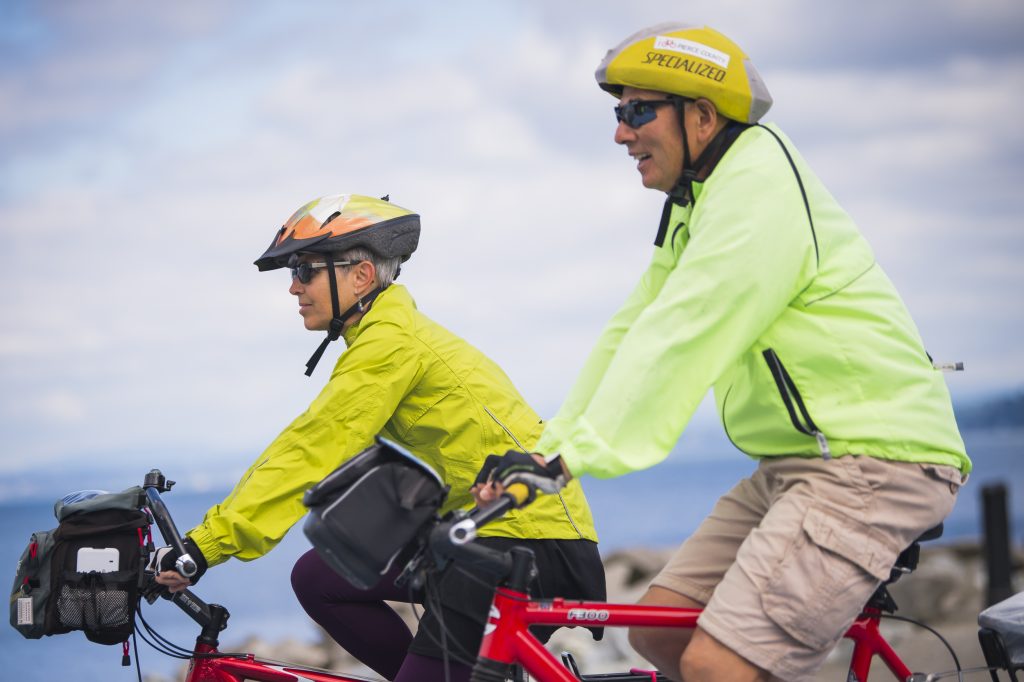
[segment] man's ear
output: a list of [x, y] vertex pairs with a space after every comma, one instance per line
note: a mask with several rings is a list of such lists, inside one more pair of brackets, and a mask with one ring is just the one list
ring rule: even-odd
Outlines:
[[715, 106], [711, 101], [705, 98], [699, 98], [694, 103], [693, 109], [697, 112], [697, 123], [696, 130], [698, 138], [701, 142], [706, 144], [717, 134], [721, 127], [725, 125], [725, 120], [719, 115]]

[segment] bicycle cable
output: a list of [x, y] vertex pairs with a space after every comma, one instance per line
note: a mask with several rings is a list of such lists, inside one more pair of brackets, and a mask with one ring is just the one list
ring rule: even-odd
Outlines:
[[[220, 652], [200, 653], [174, 643], [163, 636], [145, 620], [140, 608], [137, 608], [136, 613], [137, 620], [142, 622], [142, 630], [137, 629], [143, 641], [158, 652], [169, 657], [182, 660], [199, 659], [232, 658], [241, 659], [247, 658], [247, 654], [242, 653]], [[154, 640], [149, 639], [145, 633], [149, 634]]]
[[141, 622], [142, 628], [136, 628], [143, 641], [158, 652], [166, 656], [184, 660], [190, 658], [191, 653], [184, 648], [171, 642], [158, 633], [155, 629], [150, 626], [141, 613], [141, 608], [136, 613], [136, 619]]
[[[446, 680], [450, 674], [448, 668], [449, 657], [454, 658], [458, 663], [472, 667], [476, 661], [476, 656], [465, 649], [448, 629], [444, 622], [443, 613], [443, 604], [440, 594], [440, 588], [434, 586], [434, 582], [429, 574], [425, 576], [423, 588], [423, 602], [435, 615], [441, 635], [441, 641], [427, 628], [422, 628], [422, 618], [416, 607], [412, 588], [410, 585], [410, 602], [413, 614], [422, 630], [435, 646], [441, 649], [445, 666]], [[449, 638], [458, 652], [454, 651], [448, 645]]]
[[[142, 682], [141, 667], [139, 656], [139, 652], [135, 628], [133, 628], [132, 635], [132, 643], [134, 648], [135, 660], [135, 664], [138, 682]], [[136, 611], [138, 608], [138, 601], [136, 605]]]
[[945, 647], [952, 657], [957, 673], [957, 678], [959, 682], [963, 682], [963, 670], [955, 651], [948, 641], [936, 630], [928, 625], [910, 618], [896, 615], [895, 614], [879, 614], [881, 618], [896, 620], [919, 626], [936, 636]]

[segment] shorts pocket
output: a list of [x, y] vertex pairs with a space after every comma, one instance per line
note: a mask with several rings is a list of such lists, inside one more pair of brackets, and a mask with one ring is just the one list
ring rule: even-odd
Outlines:
[[922, 464], [921, 469], [930, 477], [948, 484], [950, 492], [955, 495], [966, 481], [968, 476], [961, 474], [960, 470], [954, 467], [946, 465]]
[[859, 613], [880, 582], [888, 577], [898, 553], [874, 535], [870, 526], [822, 508], [811, 507], [806, 512], [799, 532], [789, 551], [769, 580], [761, 600], [765, 614], [788, 634], [810, 648], [821, 649], [834, 645]]

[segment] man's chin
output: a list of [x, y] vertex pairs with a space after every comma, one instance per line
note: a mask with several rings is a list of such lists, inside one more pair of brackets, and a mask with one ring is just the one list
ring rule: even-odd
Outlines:
[[646, 188], [668, 193], [672, 187], [664, 187], [665, 183], [656, 178], [652, 178], [642, 177], [642, 185]]

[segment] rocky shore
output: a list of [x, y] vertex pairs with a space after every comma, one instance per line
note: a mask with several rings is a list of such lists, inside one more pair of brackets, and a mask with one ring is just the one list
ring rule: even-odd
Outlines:
[[[922, 546], [920, 563], [915, 573], [890, 586], [890, 591], [899, 608], [897, 615], [926, 623], [950, 642], [964, 669], [984, 665], [977, 639], [977, 615], [983, 604], [985, 576], [981, 550], [976, 542]], [[634, 667], [650, 667], [628, 645], [624, 628], [608, 628], [602, 642], [594, 642], [586, 629], [560, 629], [547, 646], [554, 652], [571, 651], [584, 674], [621, 671]], [[253, 652], [263, 657], [375, 677], [324, 634], [317, 643], [288, 640], [268, 642], [253, 638], [225, 643], [225, 650]], [[634, 549], [616, 552], [606, 558], [605, 565], [610, 601], [632, 603], [640, 597], [652, 577], [665, 563], [673, 550]], [[953, 659], [936, 635], [921, 627], [901, 621], [889, 621], [883, 626], [886, 637], [912, 670], [926, 672], [946, 671], [954, 668]], [[851, 650], [845, 641], [833, 653], [817, 678], [823, 680], [845, 679]], [[1018, 552], [1015, 558], [1017, 590], [1024, 588], [1024, 555]], [[414, 628], [415, 619], [408, 605], [395, 605]], [[876, 679], [888, 679], [888, 672], [877, 662], [871, 676]], [[169, 682], [164, 677], [148, 676], [144, 682]], [[987, 673], [979, 673], [964, 679], [989, 680]]]

